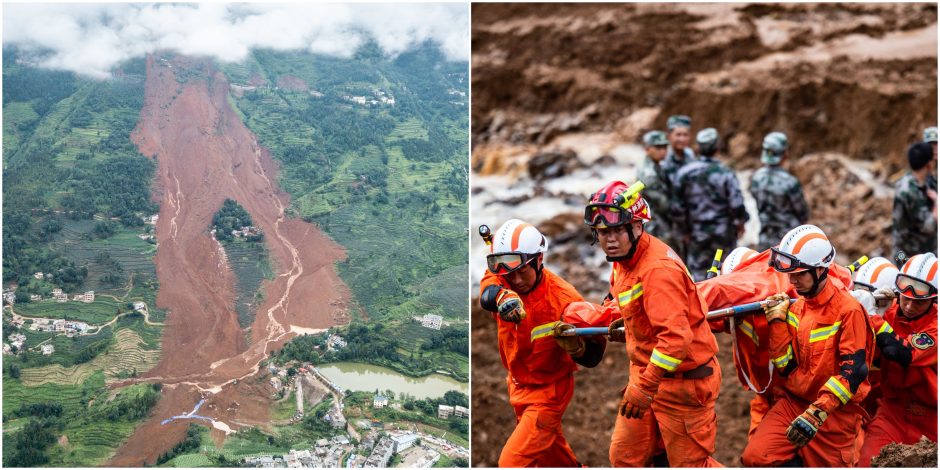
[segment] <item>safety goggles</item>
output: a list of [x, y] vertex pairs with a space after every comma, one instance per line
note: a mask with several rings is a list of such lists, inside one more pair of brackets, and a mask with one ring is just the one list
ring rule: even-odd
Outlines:
[[807, 270], [815, 268], [815, 267], [804, 263], [794, 256], [783, 252], [775, 248], [771, 248], [772, 253], [769, 262], [770, 266], [774, 268], [776, 271], [784, 273], [789, 273]]
[[937, 288], [931, 284], [921, 280], [899, 272], [895, 281], [895, 285], [900, 293], [910, 298], [921, 299], [927, 299], [937, 296], [938, 292]]
[[487, 267], [492, 274], [503, 275], [508, 274], [521, 268], [538, 255], [527, 254], [523, 253], [511, 252], [507, 253], [493, 254], [487, 255]]
[[602, 224], [607, 227], [616, 227], [627, 223], [632, 220], [632, 214], [619, 205], [598, 203], [599, 204], [590, 204], [585, 208], [584, 219], [584, 223], [589, 226], [594, 227]]
[[876, 287], [870, 284], [865, 283], [857, 281], [853, 281], [853, 290], [864, 290], [873, 293], [876, 289]]

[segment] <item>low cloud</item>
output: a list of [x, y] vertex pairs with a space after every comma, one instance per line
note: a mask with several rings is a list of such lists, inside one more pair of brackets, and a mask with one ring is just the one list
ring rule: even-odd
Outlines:
[[349, 57], [369, 37], [374, 38], [388, 55], [397, 55], [420, 43], [431, 41], [439, 45], [445, 56], [452, 60], [469, 60], [469, 15], [466, 4], [285, 4], [197, 4], [3, 4], [3, 41], [5, 46], [15, 44], [25, 49], [40, 52], [35, 59], [37, 66], [71, 71], [95, 77], [107, 77], [111, 68], [122, 61], [159, 50], [171, 50], [190, 55], [207, 55], [226, 62], [240, 62], [252, 49], [305, 50], [315, 53]]

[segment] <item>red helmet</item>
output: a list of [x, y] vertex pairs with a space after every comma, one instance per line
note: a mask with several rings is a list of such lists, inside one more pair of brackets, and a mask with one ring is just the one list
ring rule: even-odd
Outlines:
[[593, 228], [617, 227], [629, 223], [635, 218], [645, 223], [651, 220], [651, 216], [648, 204], [641, 196], [640, 192], [645, 186], [640, 180], [629, 187], [621, 181], [612, 181], [590, 196], [590, 203], [585, 207], [584, 223]]

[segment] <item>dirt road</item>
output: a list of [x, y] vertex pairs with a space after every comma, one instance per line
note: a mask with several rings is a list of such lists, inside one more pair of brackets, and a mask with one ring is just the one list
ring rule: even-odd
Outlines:
[[[275, 163], [227, 102], [228, 82], [205, 61], [175, 56], [164, 62], [148, 58], [145, 105], [132, 138], [142, 154], [156, 159], [158, 171], [153, 197], [162, 205], [156, 231], [159, 244], [155, 260], [160, 288], [156, 306], [169, 310], [163, 337], [163, 356], [160, 364], [139, 380], [161, 382], [168, 386], [151, 419], [137, 430], [108, 464], [118, 466], [152, 464], [156, 457], [183, 436], [187, 424], [158, 425], [161, 420], [192, 408], [201, 395], [211, 396], [202, 413], [235, 430], [243, 424], [263, 424], [267, 422], [268, 402], [251, 376], [257, 372], [260, 361], [295, 334], [291, 328], [320, 329], [332, 326], [333, 305], [344, 305], [350, 294], [335, 272], [334, 263], [345, 258], [345, 250], [308, 223], [285, 217], [289, 197], [277, 187]], [[235, 280], [220, 244], [208, 234], [212, 217], [227, 197], [243, 205], [266, 235], [265, 242], [275, 268], [276, 278], [263, 284], [265, 303], [258, 308], [249, 339], [239, 327], [235, 307]]]

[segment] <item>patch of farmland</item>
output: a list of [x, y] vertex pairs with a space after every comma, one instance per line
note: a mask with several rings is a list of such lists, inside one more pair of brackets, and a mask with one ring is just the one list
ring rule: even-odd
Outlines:
[[103, 370], [107, 379], [115, 379], [121, 374], [125, 374], [129, 371], [135, 371], [139, 374], [145, 372], [155, 366], [159, 361], [160, 350], [143, 349], [144, 341], [136, 332], [129, 329], [121, 329], [115, 333], [115, 344], [109, 350], [86, 363], [69, 367], [64, 367], [58, 364], [23, 370], [21, 374], [21, 381], [28, 386], [36, 386], [49, 383], [69, 385], [77, 385], [82, 383], [96, 371]]

